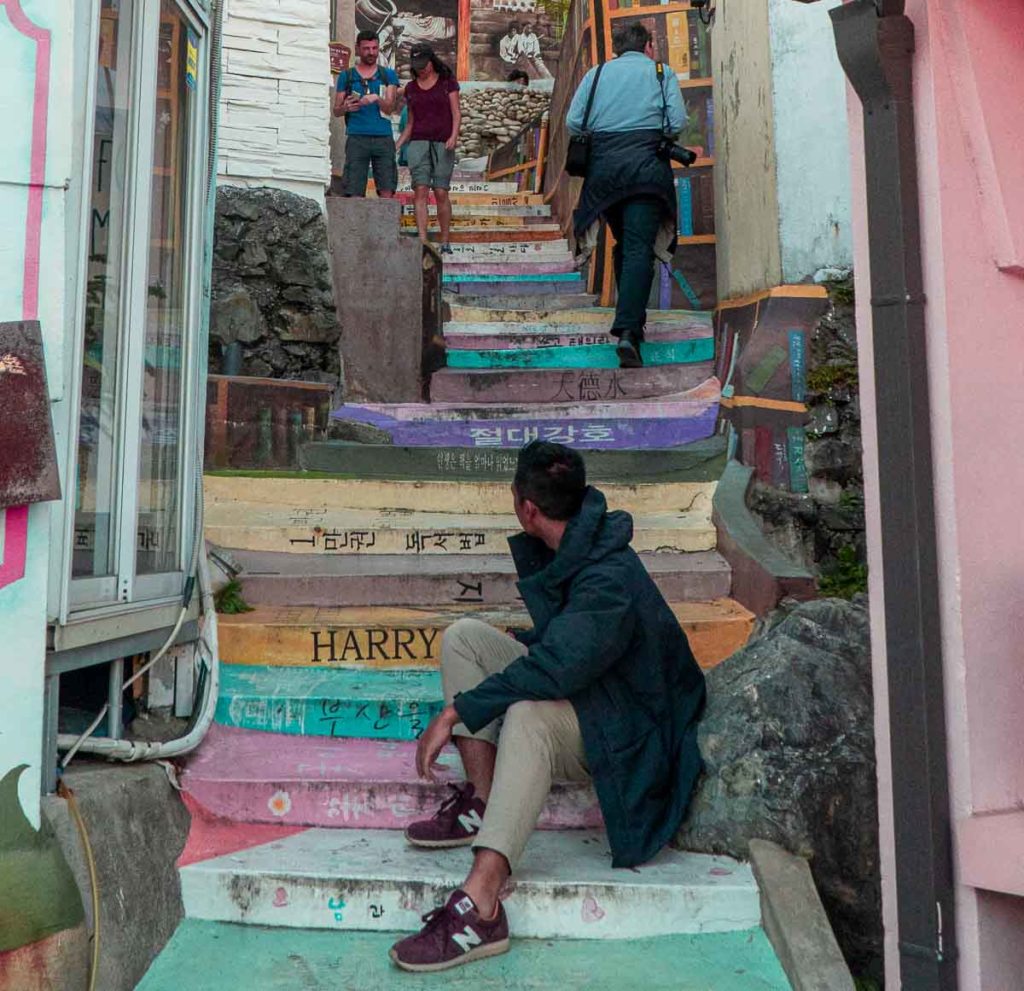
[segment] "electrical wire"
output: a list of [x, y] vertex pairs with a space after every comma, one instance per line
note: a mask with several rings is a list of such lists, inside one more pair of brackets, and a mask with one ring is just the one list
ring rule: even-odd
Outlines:
[[100, 945], [100, 899], [98, 875], [90, 841], [84, 820], [79, 809], [73, 792], [63, 781], [59, 781], [57, 790], [59, 796], [66, 800], [81, 841], [89, 874], [93, 920], [92, 949], [87, 991], [95, 991], [97, 976], [99, 967]]

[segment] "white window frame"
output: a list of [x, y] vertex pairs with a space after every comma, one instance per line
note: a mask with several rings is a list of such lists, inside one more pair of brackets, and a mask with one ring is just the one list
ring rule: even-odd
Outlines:
[[125, 249], [123, 253], [117, 371], [116, 453], [120, 463], [115, 504], [114, 576], [71, 579], [72, 570], [85, 319], [85, 300], [92, 210], [93, 148], [97, 92], [100, 0], [76, 0], [76, 13], [90, 42], [81, 78], [86, 85], [75, 111], [81, 180], [69, 219], [67, 297], [72, 326], [65, 361], [65, 397], [57, 426], [58, 444], [63, 446], [65, 497], [60, 510], [51, 514], [52, 548], [48, 616], [57, 629], [52, 641], [59, 650], [60, 627], [78, 627], [73, 639], [82, 641], [82, 624], [96, 624], [96, 640], [105, 639], [104, 626], [121, 623], [126, 613], [151, 613], [155, 625], [164, 625], [168, 607], [180, 600], [194, 541], [203, 536], [193, 532], [196, 500], [194, 466], [202, 461], [202, 370], [201, 337], [207, 175], [210, 30], [207, 15], [191, 0], [172, 0], [199, 41], [198, 75], [188, 127], [189, 156], [185, 194], [187, 207], [182, 234], [187, 291], [181, 359], [182, 385], [178, 451], [179, 520], [176, 570], [152, 575], [136, 574], [139, 460], [141, 452], [142, 377], [146, 342], [146, 319], [157, 80], [156, 76], [161, 0], [142, 0], [135, 4], [131, 34], [132, 68], [125, 207]]

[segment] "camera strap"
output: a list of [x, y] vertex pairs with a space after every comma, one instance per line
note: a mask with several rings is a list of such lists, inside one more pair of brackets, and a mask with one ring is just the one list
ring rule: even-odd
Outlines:
[[602, 69], [605, 63], [598, 64], [586, 105], [581, 128], [582, 133], [586, 134], [588, 130], [588, 123], [591, 110], [597, 89]]
[[656, 62], [656, 72], [662, 99], [662, 134], [668, 134], [667, 100], [664, 87], [664, 80], [665, 76], [664, 65], [662, 62]]

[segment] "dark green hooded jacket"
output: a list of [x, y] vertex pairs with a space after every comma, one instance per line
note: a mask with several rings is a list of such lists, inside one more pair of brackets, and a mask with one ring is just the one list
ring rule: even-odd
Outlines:
[[520, 638], [530, 650], [502, 671], [456, 697], [454, 704], [462, 722], [475, 733], [521, 700], [570, 700], [577, 714], [589, 767], [605, 821], [615, 867], [631, 867], [647, 861], [665, 845], [682, 823], [701, 765], [696, 729], [705, 698], [704, 678], [678, 622], [631, 546], [632, 518], [626, 512], [608, 512], [604, 494], [590, 486], [579, 513], [569, 521], [556, 554], [537, 539], [521, 533], [508, 541], [521, 579], [518, 586], [535, 628]]

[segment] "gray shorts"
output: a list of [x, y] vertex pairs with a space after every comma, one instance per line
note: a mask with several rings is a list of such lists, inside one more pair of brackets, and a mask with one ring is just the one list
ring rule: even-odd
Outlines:
[[428, 186], [432, 188], [448, 190], [455, 164], [455, 152], [448, 150], [443, 142], [418, 140], [409, 142], [407, 157], [413, 186]]
[[388, 135], [349, 135], [346, 140], [343, 185], [344, 196], [365, 196], [371, 164], [377, 193], [396, 191], [398, 179], [394, 139]]

